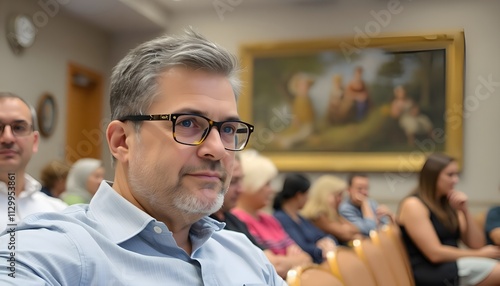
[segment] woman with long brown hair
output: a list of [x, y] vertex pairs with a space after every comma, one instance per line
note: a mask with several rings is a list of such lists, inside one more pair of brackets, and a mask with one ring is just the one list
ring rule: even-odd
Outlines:
[[[454, 188], [458, 180], [458, 163], [451, 157], [441, 154], [431, 154], [420, 171], [419, 184], [413, 193], [402, 201], [397, 216], [397, 222], [401, 228], [404, 243], [405, 243], [413, 270], [416, 285], [432, 286], [437, 285], [500, 285], [500, 265], [495, 258], [500, 258], [500, 248], [493, 246], [485, 246], [485, 236], [476, 224], [468, 208], [466, 195]], [[459, 247], [459, 240], [466, 246]]]

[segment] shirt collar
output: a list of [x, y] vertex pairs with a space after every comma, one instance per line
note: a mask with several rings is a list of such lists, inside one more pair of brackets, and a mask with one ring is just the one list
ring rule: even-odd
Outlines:
[[154, 218], [149, 215], [138, 208], [124, 198], [113, 189], [110, 182], [103, 181], [89, 204], [89, 215], [92, 216], [99, 221], [110, 240], [111, 240], [117, 244], [127, 240], [142, 231]]
[[[128, 240], [142, 231], [152, 222], [163, 224], [145, 212], [141, 210], [117, 193], [111, 186], [111, 182], [102, 181], [98, 190], [92, 199], [89, 205], [89, 215], [99, 221], [110, 240], [118, 244]], [[215, 231], [223, 229], [225, 224], [217, 221], [208, 217], [204, 217], [192, 225], [191, 229], [191, 233], [197, 236], [205, 237], [204, 241]]]

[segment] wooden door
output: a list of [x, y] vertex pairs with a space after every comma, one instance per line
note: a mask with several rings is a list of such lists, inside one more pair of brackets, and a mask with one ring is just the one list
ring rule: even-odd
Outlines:
[[102, 105], [103, 105], [103, 81], [101, 75], [77, 64], [68, 63], [68, 78], [67, 82], [68, 90], [67, 94], [66, 143], [65, 157], [67, 161], [72, 162], [84, 157], [101, 159], [101, 155], [102, 145], [105, 141], [105, 135]]

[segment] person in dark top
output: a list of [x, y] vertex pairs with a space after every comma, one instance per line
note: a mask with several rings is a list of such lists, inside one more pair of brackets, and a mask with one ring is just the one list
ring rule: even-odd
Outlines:
[[276, 255], [271, 250], [260, 244], [257, 241], [250, 232], [246, 224], [229, 211], [234, 208], [239, 197], [243, 190], [243, 180], [244, 176], [240, 156], [236, 155], [233, 167], [233, 173], [228, 190], [224, 197], [224, 202], [222, 207], [216, 212], [210, 215], [211, 218], [226, 223], [225, 229], [242, 233], [256, 246], [261, 249], [275, 268], [277, 272], [281, 277], [286, 278], [287, 272], [292, 267], [287, 256]]
[[300, 174], [287, 174], [285, 178], [282, 190], [275, 196], [273, 207], [275, 211], [274, 216], [281, 224], [290, 237], [305, 251], [313, 258], [313, 262], [317, 263], [321, 263], [325, 257], [326, 253], [335, 249], [337, 242], [333, 237], [325, 233], [299, 214], [300, 209], [302, 209], [307, 200], [307, 194], [311, 184], [309, 180], [304, 176]]
[[485, 233], [487, 241], [488, 244], [499, 245], [500, 247], [500, 206], [495, 206], [491, 208], [490, 208], [487, 213], [484, 227], [485, 229]]
[[[401, 227], [402, 237], [408, 253], [416, 285], [429, 286], [440, 285], [444, 286], [455, 285], [500, 285], [500, 265], [495, 258], [500, 258], [500, 248], [496, 246], [485, 246], [485, 237], [483, 232], [476, 224], [468, 208], [466, 195], [455, 189], [455, 185], [458, 181], [458, 163], [452, 158], [443, 154], [432, 154], [427, 159], [420, 172], [419, 183], [414, 192], [400, 203], [396, 221]], [[458, 247], [459, 240], [467, 247]]]
[[224, 197], [223, 206], [216, 212], [210, 215], [210, 217], [216, 220], [226, 223], [225, 229], [239, 232], [245, 234], [252, 243], [263, 250], [265, 249], [262, 245], [258, 244], [254, 237], [250, 233], [245, 223], [243, 222], [234, 215], [229, 212], [235, 205], [240, 193], [242, 192], [242, 185], [243, 173], [240, 161], [237, 155], [233, 167], [233, 175], [227, 192]]

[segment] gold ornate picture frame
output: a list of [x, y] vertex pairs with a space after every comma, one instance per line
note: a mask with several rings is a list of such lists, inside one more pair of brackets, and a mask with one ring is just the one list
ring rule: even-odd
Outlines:
[[256, 129], [250, 141], [250, 147], [258, 150], [273, 160], [281, 171], [325, 171], [414, 172], [419, 170], [430, 152], [443, 152], [454, 157], [462, 166], [463, 154], [463, 127], [462, 122], [464, 62], [464, 31], [410, 35], [389, 35], [372, 38], [343, 38], [267, 43], [245, 44], [240, 49], [243, 72], [242, 77], [244, 85], [239, 101], [239, 108], [242, 119], [254, 124]]

